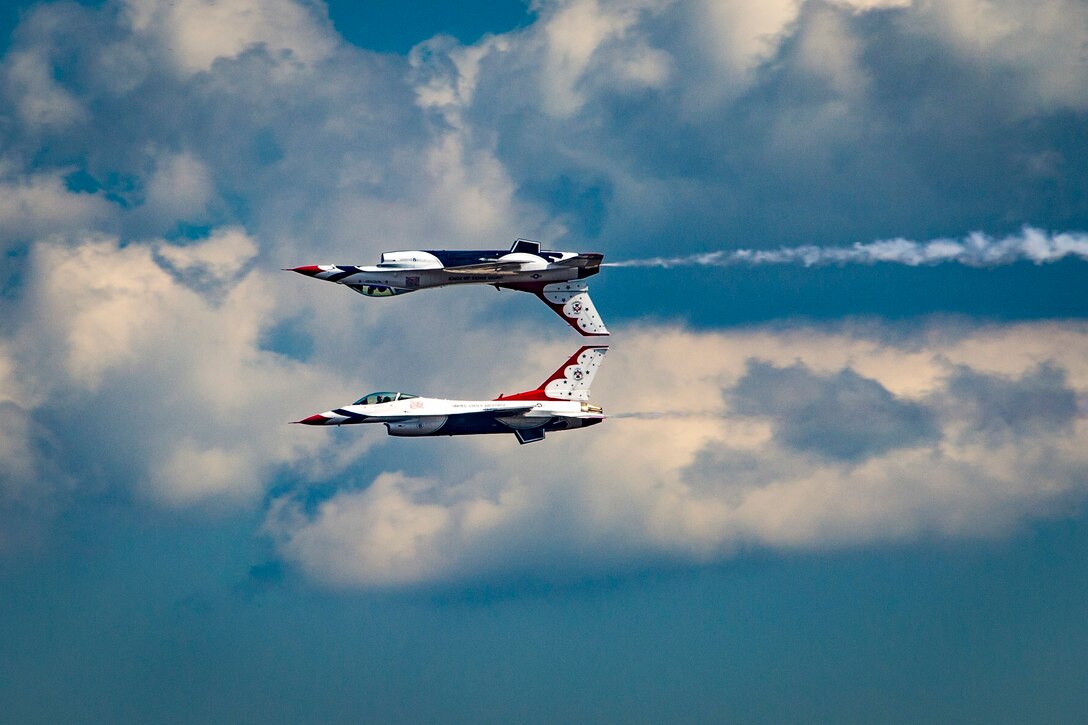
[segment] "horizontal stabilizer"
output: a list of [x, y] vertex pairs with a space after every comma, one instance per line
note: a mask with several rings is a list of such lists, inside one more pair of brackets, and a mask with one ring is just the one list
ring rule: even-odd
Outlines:
[[599, 270], [600, 265], [603, 260], [603, 255], [598, 253], [583, 253], [575, 256], [557, 260], [553, 262], [553, 266], [580, 268], [591, 270], [595, 273]]

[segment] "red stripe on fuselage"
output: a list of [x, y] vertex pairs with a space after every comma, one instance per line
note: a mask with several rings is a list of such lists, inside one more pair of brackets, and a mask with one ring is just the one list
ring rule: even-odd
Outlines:
[[546, 391], [540, 389], [529, 391], [516, 394], [508, 395], [500, 395], [494, 400], [553, 400], [555, 399], [547, 395]]

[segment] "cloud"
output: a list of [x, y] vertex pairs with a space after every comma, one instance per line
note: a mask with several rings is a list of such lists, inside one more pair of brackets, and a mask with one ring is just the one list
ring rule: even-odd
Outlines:
[[78, 231], [107, 223], [113, 212], [110, 203], [96, 194], [71, 192], [63, 180], [70, 168], [25, 174], [19, 172], [13, 163], [0, 159], [0, 247], [6, 249], [19, 244], [24, 244], [37, 237], [53, 233]]
[[[720, 247], [772, 254], [803, 241], [820, 250], [839, 243], [869, 259], [932, 260], [948, 250], [903, 240], [955, 239], [969, 229], [988, 229], [997, 244], [1028, 222], [1045, 229], [1084, 229], [1088, 153], [1080, 126], [1084, 83], [1082, 9], [1064, 0], [1047, 0], [1028, 13], [1013, 3], [784, 2], [700, 3], [572, 0], [540, 3], [532, 25], [465, 46], [448, 37], [428, 39], [405, 58], [350, 47], [335, 34], [320, 4], [133, 0], [88, 7], [59, 3], [35, 7], [14, 34], [0, 69], [4, 155], [0, 165], [0, 230], [11, 267], [0, 306], [2, 495], [13, 512], [36, 490], [40, 510], [104, 490], [162, 507], [256, 507], [275, 488], [266, 528], [282, 555], [317, 579], [341, 586], [388, 586], [516, 574], [558, 579], [666, 560], [707, 561], [746, 547], [813, 547], [998, 533], [1082, 499], [1084, 420], [1067, 407], [1088, 389], [1086, 334], [1077, 323], [993, 326], [931, 321], [905, 333], [893, 323], [708, 332], [622, 325], [594, 395], [625, 418], [521, 448], [509, 440], [389, 441], [379, 431], [301, 432], [283, 424], [380, 386], [468, 397], [494, 394], [542, 376], [539, 362], [569, 355], [569, 338], [529, 299], [463, 289], [376, 302], [273, 271], [299, 263], [364, 263], [389, 248], [500, 246], [519, 234], [573, 247], [592, 242], [611, 256], [673, 258]], [[1059, 252], [1058, 234], [1037, 248], [1025, 231], [1013, 258]], [[629, 319], [653, 312], [643, 289], [629, 294]], [[774, 397], [779, 384], [803, 397]]]
[[0, 492], [0, 508], [16, 504], [31, 508], [48, 500], [60, 488], [66, 487], [70, 482], [57, 476], [57, 472], [48, 465], [48, 456], [43, 457], [39, 452], [50, 448], [49, 434], [28, 412], [9, 399], [0, 401]]
[[156, 161], [156, 167], [147, 184], [145, 206], [147, 212], [164, 217], [163, 226], [182, 220], [201, 221], [212, 194], [212, 184], [208, 167], [190, 153], [160, 154]]
[[936, 442], [939, 433], [933, 413], [921, 404], [897, 398], [878, 382], [846, 368], [834, 375], [815, 375], [802, 364], [781, 368], [756, 360], [749, 360], [747, 372], [726, 394], [731, 410], [738, 414], [770, 418], [777, 440], [788, 447], [846, 461], [857, 461], [901, 447], [912, 447]]
[[[762, 249], [806, 243], [830, 244], [907, 236], [930, 238], [980, 227], [998, 234], [1038, 219], [1057, 229], [1080, 229], [1088, 209], [1082, 203], [1084, 145], [1069, 132], [1088, 77], [1088, 66], [1073, 51], [1084, 46], [1083, 22], [1060, 30], [1061, 17], [1077, 18], [1084, 12], [1063, 0], [1050, 0], [1037, 9], [1047, 22], [1036, 28], [1017, 3], [827, 3], [790, 1], [774, 3], [664, 3], [650, 7], [634, 3], [555, 2], [541, 5], [541, 21], [525, 29], [472, 46], [471, 84], [456, 60], [470, 53], [463, 46], [432, 47], [431, 66], [444, 69], [460, 93], [446, 95], [446, 105], [478, 130], [470, 139], [495, 154], [524, 198], [552, 207], [573, 235], [596, 238], [628, 251], [659, 253], [662, 246], [701, 250], [723, 244]], [[620, 84], [616, 58], [653, 58], [652, 83]], [[968, 53], [969, 25], [998, 25], [1002, 40]], [[565, 34], [569, 50], [552, 44], [552, 25], [571, 16], [586, 17], [576, 33]], [[574, 191], [607, 199], [603, 210], [573, 209], [562, 201]], [[953, 33], [941, 20], [957, 6], [971, 6], [978, 17]], [[940, 218], [940, 232], [923, 221]]]
[[1016, 76], [1018, 91], [1025, 93], [1027, 101], [1066, 105], [1084, 109], [1088, 99], [1088, 93], [1077, 79], [1083, 77], [1085, 61], [1082, 50], [1088, 38], [1088, 8], [1074, 0], [1055, 0], [1030, 8], [1012, 0], [941, 0], [932, 3], [918, 4], [918, 11], [907, 19], [915, 32], [932, 33], [980, 64], [1011, 73]]
[[232, 0], [228, 2], [207, 3], [202, 0], [184, 0], [169, 2], [162, 0], [125, 0], [122, 4], [125, 17], [135, 32], [154, 36], [158, 44], [169, 51], [179, 70], [190, 73], [210, 70], [215, 60], [235, 58], [249, 48], [261, 45], [274, 56], [309, 65], [327, 58], [336, 42], [327, 17], [318, 16], [313, 6], [284, 0]]
[[31, 128], [46, 128], [63, 129], [86, 118], [86, 112], [76, 98], [53, 79], [49, 59], [38, 53], [21, 53], [15, 52], [6, 57], [4, 79], [8, 93], [15, 98], [20, 119]]
[[29, 460], [43, 460], [82, 479], [84, 485], [131, 488], [164, 505], [253, 504], [277, 470], [317, 456], [330, 440], [295, 436], [286, 424], [325, 390], [340, 390], [346, 398], [351, 389], [338, 374], [261, 349], [261, 331], [275, 319], [276, 297], [265, 275], [244, 266], [255, 250], [254, 241], [237, 230], [226, 230], [185, 249], [159, 243], [159, 253], [184, 272], [210, 270], [190, 286], [185, 275], [173, 276], [156, 262], [150, 245], [121, 246], [112, 238], [91, 238], [72, 243], [45, 243], [34, 246], [20, 321], [11, 339], [7, 359], [19, 387], [8, 392], [36, 425], [50, 430], [59, 443], [52, 452], [28, 446], [25, 436], [15, 439]]
[[[1067, 52], [1051, 67], [1026, 50], [1002, 56], [1000, 69], [987, 62], [1002, 47], [1078, 49], [1076, 22], [1063, 29], [1055, 19], [1081, 13], [1064, 0], [1049, 0], [1039, 8], [1040, 28], [1012, 3], [969, 4], [977, 23], [998, 28], [983, 49], [967, 53], [950, 3], [908, 4], [892, 2], [657, 3], [586, 0], [541, 3], [533, 25], [466, 46], [444, 36], [421, 43], [406, 60], [344, 45], [317, 6], [232, 0], [217, 3], [136, 1], [101, 8], [38, 7], [14, 39], [3, 70], [20, 75], [24, 57], [39, 58], [38, 68], [65, 67], [49, 84], [86, 112], [79, 123], [62, 128], [24, 122], [9, 128], [13, 185], [75, 163], [96, 190], [63, 201], [93, 206], [97, 218], [77, 217], [93, 229], [128, 236], [173, 235], [181, 227], [243, 224], [269, 248], [372, 256], [387, 246], [416, 246], [440, 230], [443, 244], [472, 244], [519, 235], [585, 242], [632, 255], [738, 246], [757, 250], [913, 237], [925, 240], [982, 228], [997, 236], [1028, 222], [1054, 229], [1081, 228], [1085, 152], [1067, 114], [1080, 107], [1074, 93], [1038, 97], [1039, 78], [1067, 78], [1070, 88], [1085, 87], [1085, 65]], [[23, 85], [4, 86], [8, 103], [19, 104]], [[32, 158], [42, 169], [20, 168]]]
[[274, 503], [266, 528], [271, 534], [281, 536], [281, 550], [287, 558], [303, 562], [311, 573], [333, 584], [362, 584], [385, 585], [409, 583], [441, 576], [457, 563], [462, 548], [446, 549], [440, 542], [450, 539], [468, 543], [476, 530], [485, 530], [497, 524], [495, 513], [505, 518], [505, 512], [483, 500], [455, 501], [450, 505], [430, 501], [436, 491], [438, 481], [414, 479], [397, 473], [380, 474], [364, 491], [342, 493], [318, 507], [312, 524], [296, 506], [282, 499]]
[[1034, 370], [1026, 372], [1018, 378], [980, 374], [966, 367], [956, 371], [948, 385], [949, 398], [945, 402], [950, 414], [965, 423], [965, 435], [980, 435], [991, 441], [1000, 441], [1009, 438], [1015, 439], [1031, 436], [1060, 436], [1071, 431], [1078, 415], [1077, 392], [1068, 385], [1066, 370], [1043, 364]]
[[[668, 329], [620, 330], [626, 343], [611, 350], [593, 397], [610, 411], [669, 408], [680, 415], [667, 419], [633, 417], [610, 420], [590, 431], [552, 435], [542, 446], [516, 447], [509, 441], [460, 439], [455, 450], [472, 449], [467, 461], [489, 460], [487, 468], [444, 460], [442, 477], [419, 477], [392, 468], [358, 489], [342, 491], [311, 508], [288, 493], [277, 500], [265, 524], [282, 555], [318, 580], [336, 586], [397, 586], [514, 575], [558, 579], [625, 570], [651, 562], [715, 560], [747, 548], [808, 549], [916, 540], [1000, 535], [1033, 518], [1063, 513], [1086, 495], [1085, 419], [1068, 408], [1088, 378], [1081, 351], [1088, 342], [1083, 324], [1030, 324], [957, 330], [935, 323], [906, 340], [878, 327], [863, 332], [815, 328], [696, 333]], [[964, 430], [989, 432], [991, 412], [1011, 408], [1023, 411], [1018, 421], [997, 423], [1014, 435], [964, 436]], [[995, 372], [989, 354], [997, 354], [1012, 377]]]

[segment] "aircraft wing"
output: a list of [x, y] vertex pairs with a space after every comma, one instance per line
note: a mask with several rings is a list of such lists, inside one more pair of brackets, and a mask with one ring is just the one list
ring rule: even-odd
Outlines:
[[507, 408], [495, 407], [478, 409], [471, 412], [475, 412], [493, 414], [502, 417], [506, 417], [519, 415], [523, 415], [535, 409], [534, 406], [526, 406], [517, 408]]
[[440, 416], [469, 416], [508, 417], [523, 415], [534, 410], [534, 406], [513, 407], [493, 406], [466, 409], [449, 406], [407, 413], [379, 414], [368, 413], [363, 414], [341, 409], [337, 409], [331, 412], [343, 417], [359, 419], [365, 419], [369, 422], [386, 423], [404, 422], [421, 418]]
[[[508, 407], [500, 405], [467, 408], [449, 406], [431, 407], [414, 415], [397, 416], [404, 419], [439, 415], [443, 416], [484, 415], [492, 417], [499, 416], [513, 416], [522, 415], [534, 409], [532, 405], [517, 407]], [[386, 418], [382, 418], [383, 423]]]
[[466, 265], [444, 267], [443, 271], [460, 274], [515, 274], [521, 271], [524, 263], [515, 261], [509, 262], [485, 262]]

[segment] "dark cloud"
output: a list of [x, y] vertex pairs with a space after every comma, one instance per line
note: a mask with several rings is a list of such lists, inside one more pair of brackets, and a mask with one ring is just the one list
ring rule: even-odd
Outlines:
[[943, 405], [946, 415], [967, 422], [966, 437], [977, 436], [996, 444], [1027, 436], [1044, 436], [1069, 432], [1078, 413], [1077, 394], [1068, 384], [1066, 371], [1051, 364], [1044, 364], [1018, 378], [989, 375], [967, 368], [959, 368], [950, 379]]
[[0, 399], [0, 557], [21, 553], [41, 542], [53, 518], [74, 489], [75, 479], [63, 471], [57, 463], [62, 443], [32, 412], [9, 400]]
[[801, 363], [784, 369], [758, 360], [749, 360], [746, 374], [725, 395], [731, 411], [743, 415], [767, 417], [772, 420], [776, 439], [787, 447], [849, 462], [855, 462], [899, 448], [906, 448], [934, 442], [940, 437], [935, 415], [923, 405], [897, 398], [876, 380], [862, 377], [849, 368], [832, 375], [817, 374]]
[[700, 451], [690, 465], [682, 469], [682, 478], [697, 496], [708, 497], [712, 500], [721, 501], [732, 507], [740, 506], [747, 496], [776, 482], [790, 480], [807, 464], [796, 457], [780, 455], [767, 455], [766, 451], [754, 451], [711, 445]]

